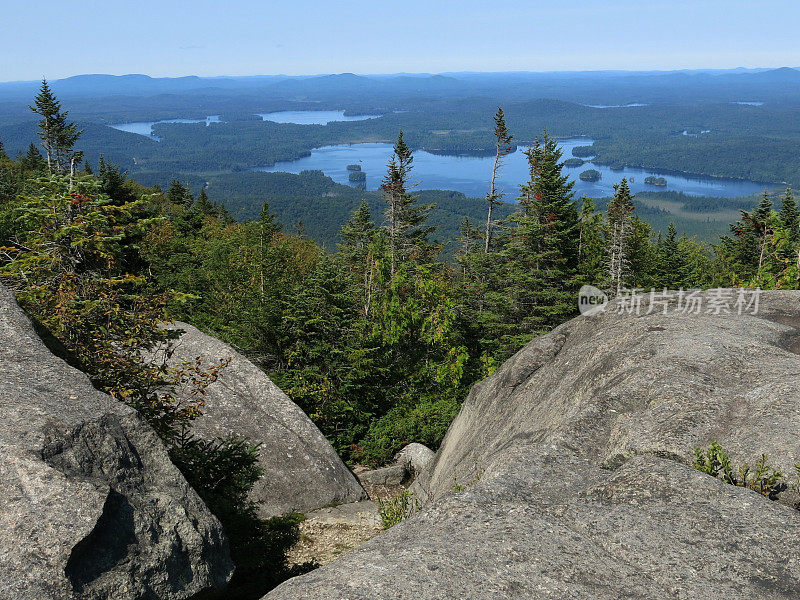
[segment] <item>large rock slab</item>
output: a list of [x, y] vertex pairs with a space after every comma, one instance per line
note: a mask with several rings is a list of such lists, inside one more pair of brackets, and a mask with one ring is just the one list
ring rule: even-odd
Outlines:
[[366, 497], [365, 492], [330, 444], [302, 410], [266, 376], [264, 372], [228, 345], [188, 324], [177, 322], [172, 326], [184, 332], [176, 344], [171, 360], [172, 364], [191, 362], [201, 359], [203, 365], [209, 366], [230, 359], [229, 364], [221, 371], [219, 379], [206, 388], [204, 415], [194, 421], [193, 433], [206, 438], [225, 437], [232, 435], [247, 437], [252, 443], [261, 444], [258, 458], [264, 474], [251, 491], [251, 498], [258, 503], [260, 514], [266, 518], [294, 511], [304, 512], [333, 504], [359, 501]]
[[708, 476], [691, 468], [693, 449], [718, 439], [736, 464], [754, 463], [763, 452], [788, 475], [800, 458], [800, 294], [796, 292], [771, 292], [762, 294], [758, 314], [687, 314], [675, 311], [674, 300], [665, 316], [644, 302], [639, 314], [615, 314], [620, 302], [612, 303], [605, 313], [575, 319], [532, 342], [471, 391], [434, 460], [412, 487], [426, 506], [414, 516], [327, 567], [283, 584], [266, 597], [272, 600], [293, 598], [351, 600], [409, 597], [422, 599], [491, 598], [615, 599], [800, 598], [800, 562], [793, 548], [800, 542], [800, 512], [791, 506], [797, 497], [787, 492], [780, 503]]
[[635, 457], [611, 473], [579, 458], [546, 454], [547, 448], [530, 446], [524, 451], [503, 454], [504, 468], [487, 470], [481, 480], [465, 491], [450, 493], [412, 517], [323, 568], [284, 583], [265, 597], [269, 600], [390, 600], [405, 598], [428, 600], [523, 600], [543, 598], [569, 600], [645, 600], [722, 598], [729, 600], [760, 598], [795, 599], [800, 596], [800, 566], [795, 547], [800, 541], [800, 517], [794, 509], [772, 502], [751, 491], [734, 487], [670, 460], [651, 455]]
[[233, 570], [224, 533], [220, 525], [171, 462], [161, 441], [133, 410], [94, 389], [87, 378], [47, 350], [9, 292], [0, 285], [0, 598], [12, 600], [67, 599], [183, 599], [197, 597], [224, 588]]
[[[800, 460], [800, 344], [800, 292], [761, 292], [758, 313], [694, 314], [677, 313], [674, 300], [664, 315], [662, 305], [654, 305], [651, 315], [646, 294], [639, 314], [618, 314], [619, 302], [611, 304], [604, 313], [573, 319], [527, 345], [488, 378], [474, 386], [450, 429], [431, 467], [418, 480], [416, 490], [435, 499], [452, 490], [455, 481], [464, 486], [480, 475], [504, 449], [535, 443], [555, 444], [610, 470], [639, 454], [653, 454], [689, 464], [695, 447], [707, 447], [710, 440], [717, 439], [736, 462], [754, 464], [764, 452], [774, 464], [788, 474]], [[706, 302], [716, 293], [706, 292]]]

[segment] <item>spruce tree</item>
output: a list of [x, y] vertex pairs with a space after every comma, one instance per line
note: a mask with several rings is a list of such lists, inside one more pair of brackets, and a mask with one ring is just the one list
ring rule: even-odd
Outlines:
[[624, 177], [620, 183], [614, 186], [615, 192], [607, 211], [607, 234], [606, 247], [607, 257], [608, 290], [614, 295], [619, 295], [626, 284], [631, 270], [630, 239], [633, 229], [633, 223], [632, 214], [634, 210], [633, 199], [626, 179]]
[[579, 220], [578, 259], [578, 271], [581, 284], [602, 285], [605, 261], [604, 224], [603, 214], [597, 210], [592, 199], [584, 196], [582, 199]]
[[376, 283], [376, 258], [375, 239], [377, 231], [371, 217], [370, 209], [366, 201], [362, 201], [359, 207], [341, 230], [341, 237], [343, 241], [338, 247], [339, 255], [349, 270], [358, 280], [356, 293], [359, 298], [362, 311], [365, 317], [369, 316]]
[[573, 314], [576, 308], [578, 253], [580, 229], [578, 213], [573, 197], [573, 183], [562, 172], [562, 154], [555, 140], [545, 133], [544, 137], [525, 152], [528, 159], [530, 177], [528, 182], [520, 187], [519, 209], [509, 220], [508, 241], [493, 267], [495, 277], [500, 277], [503, 282], [487, 294], [488, 313], [502, 315], [496, 322], [500, 339], [499, 357], [507, 356], [537, 333], [541, 333], [558, 324]]
[[204, 216], [216, 216], [218, 213], [217, 207], [211, 202], [204, 188], [202, 188], [195, 202], [196, 209]]
[[487, 195], [488, 211], [485, 235], [485, 243], [484, 252], [488, 253], [491, 247], [492, 231], [494, 225], [493, 216], [493, 209], [501, 200], [503, 193], [498, 190], [496, 180], [503, 160], [513, 149], [510, 143], [513, 138], [510, 134], [505, 122], [504, 114], [502, 108], [498, 107], [497, 112], [494, 118], [495, 126], [493, 132], [495, 139], [495, 156], [492, 171], [489, 191]]
[[31, 142], [27, 152], [24, 156], [20, 155], [18, 161], [21, 165], [24, 171], [34, 172], [45, 169], [47, 167], [47, 163], [39, 150], [34, 143]]
[[194, 201], [190, 190], [177, 180], [173, 180], [170, 185], [167, 192], [167, 198], [169, 202], [177, 206], [182, 206], [185, 208], [190, 208], [193, 204]]
[[791, 189], [788, 187], [782, 199], [781, 209], [778, 216], [781, 227], [785, 230], [789, 238], [793, 244], [797, 243], [800, 232], [800, 211]]
[[409, 176], [413, 166], [413, 155], [403, 138], [401, 130], [388, 165], [388, 171], [381, 184], [382, 193], [387, 205], [385, 213], [391, 276], [397, 272], [399, 265], [407, 261], [411, 261], [422, 264], [429, 262], [433, 257], [437, 249], [429, 240], [429, 236], [436, 228], [425, 226], [425, 222], [434, 205], [416, 205], [416, 199], [410, 192]]
[[74, 146], [83, 131], [77, 129], [77, 125], [67, 121], [68, 111], [62, 111], [60, 103], [52, 92], [47, 81], [43, 79], [40, 89], [30, 110], [42, 117], [39, 123], [39, 136], [46, 151], [47, 165], [50, 171], [63, 172], [69, 168], [70, 172], [74, 173], [75, 162], [80, 158], [81, 154], [71, 152]]

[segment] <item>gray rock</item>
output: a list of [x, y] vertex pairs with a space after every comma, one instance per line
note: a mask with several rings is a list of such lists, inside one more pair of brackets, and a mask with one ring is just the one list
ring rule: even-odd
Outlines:
[[435, 454], [432, 450], [420, 443], [411, 443], [404, 447], [395, 457], [395, 463], [405, 466], [406, 470], [415, 477], [424, 471], [434, 459]]
[[800, 564], [793, 550], [800, 541], [800, 511], [703, 474], [689, 466], [694, 448], [716, 439], [728, 450], [734, 464], [754, 463], [762, 453], [789, 475], [800, 455], [800, 292], [764, 292], [758, 315], [615, 314], [616, 302], [604, 314], [574, 319], [528, 345], [490, 377], [473, 387], [433, 462], [411, 487], [426, 505], [417, 514], [334, 563], [276, 588], [267, 599], [377, 600], [404, 597], [427, 599], [615, 599], [800, 598]]
[[380, 526], [380, 519], [378, 507], [376, 503], [368, 500], [344, 504], [318, 509], [305, 514], [306, 521], [314, 521], [328, 525], [353, 526], [360, 526], [366, 524]]
[[411, 474], [407, 469], [406, 464], [397, 464], [377, 469], [358, 472], [357, 476], [361, 484], [367, 493], [369, 498], [373, 500], [387, 500], [396, 496], [405, 491], [411, 478]]
[[[573, 319], [527, 345], [492, 376], [474, 386], [449, 430], [434, 463], [415, 489], [436, 499], [451, 490], [455, 481], [466, 486], [494, 461], [493, 455], [509, 447], [533, 443], [555, 444], [606, 468], [615, 468], [637, 454], [653, 454], [690, 464], [694, 448], [718, 440], [737, 464], [754, 464], [764, 452], [775, 466], [790, 474], [800, 459], [800, 362], [794, 345], [800, 343], [800, 292], [762, 292], [759, 315], [667, 314], [618, 315], [613, 303], [604, 314]], [[649, 311], [645, 301], [641, 313]]]
[[0, 599], [180, 599], [197, 597], [225, 587], [233, 568], [221, 526], [171, 462], [161, 441], [133, 410], [94, 389], [87, 378], [47, 350], [9, 292], [0, 285], [0, 501]]
[[398, 486], [402, 484], [407, 480], [409, 473], [404, 464], [398, 464], [362, 472], [357, 476], [363, 485], [378, 486]]
[[504, 467], [486, 472], [481, 480], [465, 491], [448, 494], [409, 519], [317, 571], [288, 581], [265, 596], [269, 600], [394, 600], [401, 598], [432, 600], [523, 600], [539, 598], [570, 600], [662, 600], [666, 598], [742, 600], [756, 598], [795, 599], [800, 596], [800, 567], [794, 546], [800, 542], [800, 518], [796, 511], [750, 491], [725, 484], [677, 462], [650, 455], [635, 457], [611, 473], [575, 456], [546, 455], [548, 448], [529, 446], [523, 452], [511, 451], [497, 457]]
[[360, 501], [366, 497], [364, 490], [319, 430], [299, 407], [294, 403], [256, 366], [226, 344], [185, 323], [175, 323], [174, 327], [185, 332], [177, 342], [171, 361], [174, 365], [202, 359], [206, 367], [230, 358], [230, 363], [221, 372], [220, 378], [206, 389], [204, 414], [194, 422], [193, 431], [201, 437], [210, 438], [234, 435], [247, 437], [252, 443], [260, 444], [259, 461], [265, 473], [251, 491], [251, 498], [258, 503], [260, 514], [266, 518], [294, 511], [304, 512], [332, 504]]

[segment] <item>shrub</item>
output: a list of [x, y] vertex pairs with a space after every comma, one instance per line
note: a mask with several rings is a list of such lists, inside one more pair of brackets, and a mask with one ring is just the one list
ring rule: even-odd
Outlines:
[[414, 497], [413, 492], [405, 491], [388, 500], [378, 500], [378, 506], [383, 528], [388, 529], [404, 520], [410, 516], [413, 511], [422, 507]]
[[258, 517], [256, 504], [247, 497], [249, 492], [262, 473], [258, 463], [258, 447], [251, 444], [244, 438], [232, 437], [210, 441], [194, 438], [185, 429], [170, 453], [173, 460], [210, 509], [220, 520], [230, 541], [231, 557], [237, 568], [224, 596], [231, 600], [257, 600], [270, 590], [287, 579], [307, 572], [319, 566], [313, 562], [289, 566], [285, 554], [299, 539], [298, 524], [305, 518], [297, 513], [269, 519]]
[[720, 478], [728, 484], [751, 489], [772, 500], [777, 500], [779, 495], [788, 488], [783, 472], [770, 468], [767, 461], [767, 455], [763, 454], [753, 470], [748, 463], [734, 469], [727, 454], [717, 441], [711, 441], [708, 451], [704, 451], [699, 447], [695, 449], [695, 455], [694, 468], [712, 476]]

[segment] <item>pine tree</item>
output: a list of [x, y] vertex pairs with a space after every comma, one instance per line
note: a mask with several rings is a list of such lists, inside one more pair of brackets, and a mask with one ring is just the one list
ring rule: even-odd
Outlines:
[[210, 201], [204, 187], [202, 188], [195, 202], [196, 209], [204, 216], [217, 216], [218, 212], [217, 207]]
[[778, 216], [781, 227], [786, 231], [788, 238], [792, 244], [796, 244], [800, 235], [800, 211], [791, 189], [788, 187], [782, 199], [781, 209]]
[[499, 315], [494, 324], [497, 328], [493, 334], [500, 339], [500, 346], [496, 351], [498, 358], [507, 356], [537, 333], [543, 332], [563, 321], [575, 312], [576, 304], [578, 253], [580, 230], [578, 212], [573, 199], [573, 183], [562, 172], [561, 152], [555, 140], [545, 133], [543, 138], [525, 152], [528, 159], [530, 180], [520, 187], [519, 209], [509, 220], [508, 239], [502, 252], [489, 255], [500, 254], [491, 266], [492, 276], [502, 281], [497, 285], [491, 285], [486, 294], [487, 310], [488, 315]]
[[678, 241], [677, 230], [673, 222], [670, 222], [666, 235], [657, 246], [658, 250], [658, 270], [657, 277], [660, 287], [665, 287], [669, 289], [678, 289], [686, 286], [686, 264], [680, 247]]
[[182, 206], [185, 208], [190, 208], [194, 202], [191, 191], [177, 180], [173, 180], [170, 185], [167, 192], [167, 198], [169, 202], [177, 206]]
[[760, 276], [766, 257], [766, 253], [769, 237], [772, 232], [769, 221], [772, 213], [772, 202], [766, 190], [765, 190], [761, 200], [755, 211], [751, 213], [743, 213], [743, 218], [748, 224], [756, 238], [758, 250], [758, 263], [756, 276]]
[[630, 237], [633, 230], [632, 223], [632, 214], [634, 210], [633, 199], [626, 179], [624, 177], [620, 183], [614, 186], [615, 192], [607, 211], [607, 245], [609, 291], [614, 295], [619, 295], [625, 285], [631, 269], [630, 242]]
[[597, 211], [593, 200], [584, 196], [582, 199], [579, 220], [578, 259], [578, 271], [581, 284], [601, 285], [603, 280], [605, 260], [604, 227], [603, 213]]
[[98, 178], [100, 181], [101, 191], [109, 196], [118, 205], [122, 205], [137, 200], [137, 195], [128, 183], [126, 174], [121, 171], [120, 168], [105, 161], [101, 154], [98, 163]]
[[34, 143], [30, 143], [27, 153], [23, 157], [21, 154], [18, 160], [24, 171], [31, 172], [42, 170], [47, 167], [47, 163], [39, 150]]
[[495, 126], [493, 132], [495, 139], [495, 145], [496, 151], [493, 165], [490, 185], [490, 189], [487, 195], [488, 211], [485, 235], [485, 243], [484, 252], [489, 253], [491, 245], [492, 231], [494, 225], [493, 218], [493, 209], [501, 200], [503, 193], [498, 190], [496, 186], [496, 179], [502, 164], [503, 158], [509, 154], [513, 149], [510, 143], [513, 138], [510, 134], [505, 122], [504, 114], [502, 108], [498, 107], [497, 112], [494, 118]]
[[413, 166], [413, 153], [404, 141], [401, 130], [388, 165], [388, 171], [382, 182], [381, 187], [386, 204], [386, 226], [390, 264], [390, 270], [393, 277], [400, 264], [411, 261], [423, 264], [431, 260], [437, 248], [427, 238], [436, 228], [423, 225], [434, 205], [416, 205], [416, 198], [409, 192], [409, 176]]
[[375, 289], [377, 273], [375, 239], [377, 231], [371, 217], [370, 209], [366, 201], [362, 201], [359, 207], [353, 214], [351, 218], [341, 229], [341, 236], [343, 241], [338, 247], [341, 258], [358, 280], [360, 303], [364, 317], [369, 316]]
[[39, 136], [46, 151], [47, 165], [50, 171], [56, 170], [61, 173], [69, 168], [71, 174], [74, 174], [74, 167], [76, 160], [80, 160], [82, 153], [73, 153], [72, 149], [83, 131], [77, 129], [77, 125], [67, 121], [68, 111], [62, 111], [60, 103], [52, 92], [47, 81], [43, 78], [39, 93], [36, 97], [33, 105], [29, 107], [34, 113], [39, 114], [42, 118], [39, 122]]

